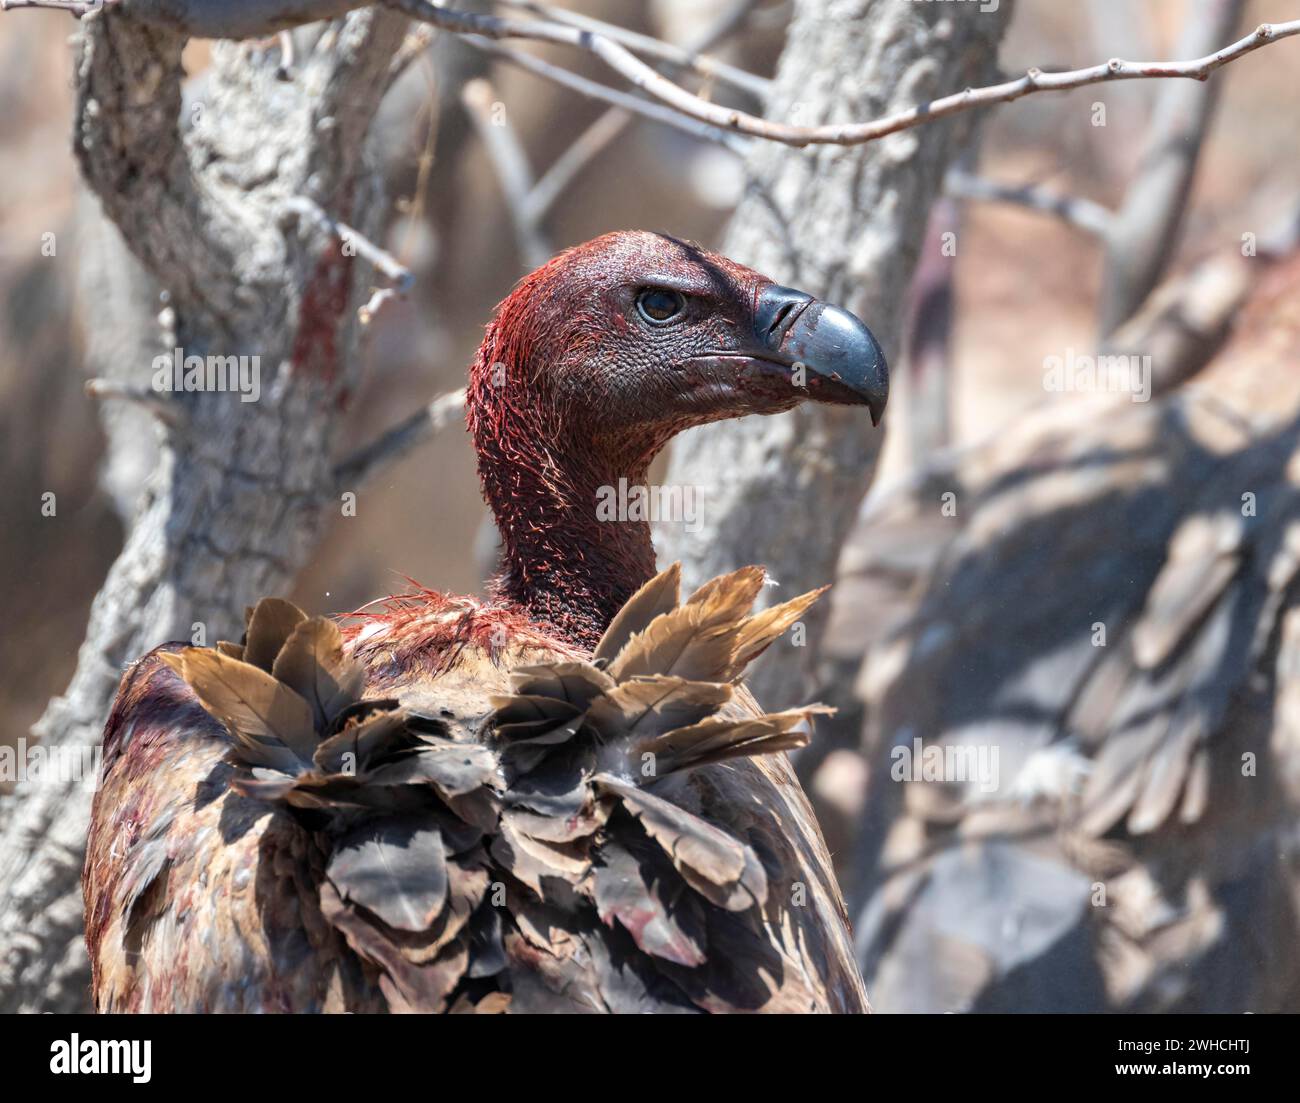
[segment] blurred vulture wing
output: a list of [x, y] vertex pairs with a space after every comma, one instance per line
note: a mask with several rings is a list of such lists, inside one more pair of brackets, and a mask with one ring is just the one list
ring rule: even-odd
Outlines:
[[[1291, 262], [1263, 291], [1219, 362], [1191, 386], [1151, 404], [1069, 398], [964, 457], [957, 496], [959, 522], [916, 585], [912, 614], [869, 650], [861, 679], [870, 717], [865, 746], [872, 778], [859, 854], [858, 953], [878, 1004], [896, 1010], [1276, 1010], [1300, 1007], [1300, 969], [1288, 949], [1300, 924], [1295, 815], [1300, 744], [1287, 717], [1287, 664], [1300, 588], [1300, 345], [1300, 262]], [[925, 747], [945, 755], [950, 767], [926, 776]], [[989, 765], [986, 774], [955, 776], [957, 762]]]
[[[762, 574], [752, 567], [714, 581], [680, 604], [676, 566], [648, 583], [615, 619], [591, 662], [533, 655], [504, 669], [462, 650], [457, 667], [381, 698], [362, 696], [366, 672], [346, 654], [337, 627], [278, 601], [251, 610], [245, 644], [214, 649], [186, 648], [158, 656], [161, 682], [124, 688], [117, 722], [135, 730], [147, 715], [172, 743], [193, 741], [192, 766], [150, 829], [157, 845], [134, 843], [126, 863], [113, 863], [113, 817], [124, 794], [146, 804], [160, 799], [142, 773], [127, 794], [123, 762], [110, 771], [103, 807], [97, 806], [87, 906], [119, 918], [96, 931], [97, 1001], [102, 1008], [454, 1011], [862, 1011], [866, 1006], [829, 857], [782, 750], [804, 744], [817, 706], [764, 716], [734, 683], [746, 664], [807, 608], [815, 594], [751, 616]], [[179, 945], [197, 938], [230, 951], [267, 984], [245, 993], [215, 990], [196, 967], [165, 993], [154, 982]], [[187, 929], [208, 911], [194, 904], [203, 869], [235, 867], [220, 887], [259, 885], [251, 899], [236, 894], [236, 918], [216, 931]], [[282, 943], [250, 939], [260, 913], [268, 909], [288, 917]], [[293, 973], [294, 985], [272, 995], [270, 979]], [[268, 840], [276, 840], [277, 866], [263, 864]], [[111, 879], [124, 866], [132, 878], [125, 888]], [[225, 826], [243, 823], [234, 845]], [[303, 986], [320, 995], [301, 1004]]]

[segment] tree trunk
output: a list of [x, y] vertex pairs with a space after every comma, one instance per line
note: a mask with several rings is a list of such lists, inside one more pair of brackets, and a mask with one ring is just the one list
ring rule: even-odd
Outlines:
[[[975, 117], [967, 113], [864, 146], [795, 148], [758, 142], [747, 160], [748, 189], [725, 238], [724, 252], [775, 279], [850, 308], [872, 327], [889, 355], [898, 355], [906, 292], [919, 256], [930, 206]], [[666, 482], [699, 488], [704, 528], [692, 534], [668, 525], [659, 532], [661, 562], [680, 559], [689, 585], [750, 562], [766, 565], [787, 597], [833, 581], [839, 552], [874, 472], [883, 437], [859, 411], [808, 405], [782, 416], [725, 422], [689, 432], [675, 442]], [[807, 125], [869, 118], [994, 78], [999, 40], [1010, 20], [1012, 3], [984, 12], [972, 6], [861, 0], [828, 6], [818, 0], [798, 0], [767, 112], [773, 118]], [[774, 708], [799, 698], [816, 659], [816, 643], [828, 611], [824, 602], [807, 624], [807, 647], [800, 653], [774, 647], [749, 678], [759, 698]]]
[[[325, 508], [338, 506], [330, 451], [334, 431], [359, 381], [357, 309], [372, 283], [372, 273], [310, 209], [366, 232], [382, 215], [378, 179], [363, 155], [369, 123], [390, 80], [389, 68], [407, 20], [368, 9], [329, 26], [300, 58], [290, 82], [276, 80], [278, 50], [220, 43], [200, 99], [181, 105], [183, 35], [111, 9], [84, 22], [78, 45], [76, 147], [85, 179], [145, 269], [170, 295], [170, 310], [160, 344], [188, 355], [259, 357], [260, 396], [248, 403], [235, 393], [146, 394], [166, 423], [159, 464], [119, 557], [94, 603], [74, 677], [65, 695], [52, 701], [35, 729], [47, 749], [93, 750], [124, 664], [169, 639], [238, 637], [244, 603], [284, 590], [313, 547]], [[29, 783], [0, 807], [0, 1010], [71, 1011], [88, 1007], [88, 970], [81, 938], [80, 870], [91, 795], [89, 783], [66, 775]]]
[[[1106, 236], [1106, 249], [1099, 308], [1101, 338], [1108, 338], [1141, 307], [1173, 260], [1184, 220], [1200, 154], [1212, 122], [1222, 83], [1222, 76], [1207, 81], [1171, 80], [1161, 84], [1138, 167]], [[1217, 50], [1241, 22], [1245, 0], [1209, 0], [1190, 13], [1178, 42], [1177, 57], [1200, 57]]]

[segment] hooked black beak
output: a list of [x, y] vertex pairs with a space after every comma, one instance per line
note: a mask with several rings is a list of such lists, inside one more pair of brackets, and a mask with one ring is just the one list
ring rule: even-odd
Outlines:
[[755, 337], [784, 364], [805, 366], [807, 387], [812, 400], [838, 404], [867, 405], [874, 425], [878, 425], [888, 400], [888, 368], [883, 351], [868, 327], [849, 311], [822, 302], [801, 291], [770, 283], [760, 292], [756, 305], [754, 321]]

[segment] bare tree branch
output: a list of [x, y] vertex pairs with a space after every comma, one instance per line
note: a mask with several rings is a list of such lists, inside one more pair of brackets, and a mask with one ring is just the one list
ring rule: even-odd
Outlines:
[[621, 107], [610, 107], [588, 126], [551, 165], [532, 188], [524, 201], [522, 216], [539, 225], [560, 197], [588, 165], [623, 132], [636, 116]]
[[36, 8], [65, 11], [79, 18], [101, 10], [104, 5], [103, 0], [0, 0], [0, 11]]
[[359, 308], [358, 316], [363, 325], [368, 325], [386, 302], [393, 298], [405, 298], [414, 283], [414, 277], [410, 270], [389, 253], [375, 244], [354, 228], [332, 218], [314, 201], [304, 196], [293, 196], [284, 205], [284, 211], [310, 219], [340, 242], [346, 255], [357, 255], [366, 260], [393, 284], [389, 287], [375, 289], [368, 301]]
[[1036, 184], [1015, 184], [991, 180], [960, 169], [953, 169], [945, 179], [945, 190], [949, 196], [958, 199], [1009, 204], [1051, 215], [1080, 230], [1099, 237], [1107, 235], [1114, 214], [1105, 206], [1087, 198], [1060, 194]]
[[720, 129], [799, 147], [811, 144], [855, 145], [871, 142], [891, 134], [978, 107], [1010, 102], [1034, 93], [1067, 90], [1115, 81], [1167, 78], [1203, 80], [1219, 68], [1266, 45], [1300, 33], [1300, 19], [1276, 24], [1262, 24], [1250, 35], [1202, 57], [1184, 61], [1131, 62], [1117, 58], [1086, 68], [1053, 73], [1032, 67], [1022, 78], [942, 97], [866, 123], [850, 123], [803, 127], [769, 120], [704, 100], [662, 76], [627, 48], [601, 34], [561, 24], [464, 13], [434, 7], [425, 0], [383, 0], [414, 18], [454, 32], [496, 39], [522, 38], [575, 47], [591, 53], [633, 85], [690, 117]]
[[[1199, 157], [1218, 99], [1218, 84], [1210, 83], [1198, 85], [1179, 82], [1162, 87], [1148, 132], [1138, 169], [1110, 226], [1101, 287], [1099, 326], [1102, 337], [1110, 334], [1139, 308], [1165, 271], [1175, 251]], [[1209, 0], [1193, 7], [1182, 37], [1182, 48], [1193, 53], [1210, 48], [1238, 26], [1245, 5], [1244, 0]]]
[[[436, 6], [426, 0], [381, 0], [382, 5], [451, 33], [488, 39], [522, 39], [572, 47], [594, 55], [628, 82], [688, 118], [724, 131], [793, 146], [863, 144], [969, 110], [1011, 102], [1035, 93], [1061, 91], [1120, 81], [1175, 78], [1203, 81], [1220, 68], [1267, 45], [1300, 34], [1300, 19], [1258, 26], [1253, 33], [1203, 56], [1181, 61], [1129, 61], [1117, 58], [1085, 68], [1051, 72], [1033, 67], [1022, 77], [929, 100], [867, 122], [847, 122], [804, 127], [768, 119], [710, 102], [666, 78], [627, 47], [604, 34], [564, 23], [464, 12]], [[205, 37], [232, 38], [260, 37], [291, 25], [330, 17], [359, 6], [346, 0], [254, 0], [238, 4], [220, 0], [110, 0], [139, 17]], [[575, 88], [584, 79], [540, 61], [535, 71]], [[70, 9], [60, 0], [2, 0], [9, 7]], [[611, 92], [595, 82], [587, 82], [586, 94], [608, 100]], [[660, 42], [658, 52], [672, 48]], [[509, 58], [522, 65], [522, 55]]]
[[454, 423], [464, 414], [465, 388], [436, 397], [428, 406], [391, 428], [374, 441], [362, 447], [336, 467], [334, 480], [339, 489], [354, 490], [380, 470], [398, 461], [419, 445]]
[[614, 89], [522, 51], [502, 45], [484, 36], [465, 35], [465, 40], [490, 55], [586, 96], [683, 131], [695, 137], [720, 144], [742, 155], [748, 143], [723, 129], [698, 120], [671, 107], [665, 107], [627, 92]]
[[496, 96], [491, 84], [485, 77], [467, 82], [462, 91], [462, 101], [492, 163], [501, 186], [521, 256], [528, 268], [535, 268], [545, 262], [553, 252], [553, 247], [542, 232], [537, 219], [528, 216], [527, 201], [534, 184], [531, 166], [517, 135], [505, 117], [495, 118], [494, 104]]
[[417, 24], [411, 27], [399, 50], [395, 53], [390, 68], [390, 78], [394, 83], [410, 64], [424, 56], [426, 51], [431, 47], [438, 33], [436, 29], [426, 24]]
[[[294, 83], [277, 81], [277, 58], [219, 44], [202, 90], [198, 120], [182, 106], [184, 32], [135, 18], [120, 4], [85, 20], [78, 39], [75, 147], [85, 179], [146, 271], [167, 290], [175, 318], [174, 344], [187, 356], [256, 356], [262, 383], [257, 401], [210, 391], [171, 395], [186, 417], [182, 430], [168, 434], [142, 507], [94, 603], [74, 676], [65, 693], [51, 701], [34, 732], [51, 749], [94, 750], [124, 665], [166, 640], [191, 638], [197, 623], [215, 637], [238, 630], [242, 605], [262, 594], [282, 591], [308, 556], [323, 524], [322, 495], [332, 487], [331, 446], [347, 395], [360, 386], [359, 326], [354, 305], [365, 295], [366, 273], [313, 218], [284, 219], [285, 205], [302, 195], [360, 227], [374, 228], [384, 210], [378, 177], [364, 156], [366, 136], [407, 21], [383, 10], [357, 12], [329, 26], [301, 58]], [[57, 777], [18, 791], [0, 806], [0, 1005], [8, 1010], [83, 1010], [88, 990], [79, 880], [91, 791], [75, 777]]]
[[[612, 106], [593, 122], [551, 166], [542, 176], [529, 194], [525, 208], [528, 217], [540, 221], [563, 192], [582, 170], [625, 129], [636, 115], [623, 107]], [[693, 59], [724, 42], [745, 27], [756, 5], [756, 0], [733, 0], [713, 24], [705, 27], [695, 40], [672, 49], [687, 59]], [[742, 152], [733, 139], [725, 145], [734, 152]], [[771, 81], [765, 81], [764, 97], [771, 87]]]
[[136, 19], [194, 37], [238, 39], [264, 38], [290, 28], [312, 22], [340, 17], [363, 6], [354, 0], [0, 0], [0, 9], [49, 9], [67, 12], [79, 17], [94, 15], [106, 10], [124, 12]]
[[[627, 47], [639, 55], [670, 63], [675, 70], [687, 69], [700, 75], [746, 92], [762, 102], [769, 93], [773, 84], [770, 80], [710, 57], [703, 53], [715, 43], [708, 43], [695, 47], [682, 47], [575, 12], [530, 0], [503, 0], [507, 6], [518, 8], [558, 23], [593, 32]], [[753, 0], [749, 0], [724, 12], [717, 40], [725, 38], [753, 6]]]
[[86, 394], [92, 398], [124, 401], [139, 406], [173, 429], [179, 428], [183, 423], [183, 414], [180, 407], [149, 387], [130, 384], [123, 380], [102, 378], [91, 378], [85, 384]]
[[[664, 108], [629, 97], [636, 110], [614, 105], [596, 119], [561, 155], [536, 184], [525, 154], [507, 120], [489, 117], [493, 97], [486, 81], [467, 85], [464, 91], [466, 105], [493, 161], [507, 201], [520, 251], [531, 267], [540, 264], [553, 252], [540, 225], [557, 199], [588, 163], [609, 145], [638, 114], [677, 126], [682, 120], [663, 117]], [[705, 27], [694, 42], [681, 47], [669, 46], [659, 52], [670, 71], [691, 65], [701, 52], [721, 42], [744, 25], [755, 0], [736, 0], [711, 24]], [[722, 131], [710, 130], [703, 133], [692, 127], [690, 132], [735, 148], [738, 140]], [[510, 50], [506, 59], [532, 67], [539, 59]], [[521, 2], [518, 6], [539, 11], [553, 11], [545, 6]], [[575, 15], [576, 25], [604, 24]], [[474, 40], [505, 55], [508, 51], [484, 40]]]

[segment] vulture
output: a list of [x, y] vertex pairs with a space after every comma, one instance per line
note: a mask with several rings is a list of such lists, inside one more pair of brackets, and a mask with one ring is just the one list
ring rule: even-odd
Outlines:
[[891, 625], [869, 646], [859, 685], [866, 704], [867, 791], [854, 909], [860, 963], [877, 1009], [900, 1011], [1141, 1012], [1271, 1012], [1300, 1010], [1300, 471], [1300, 260], [1298, 256], [1265, 276], [1226, 347], [1195, 380], [1149, 403], [1095, 395], [1056, 400], [891, 500], [872, 502], [868, 555], [856, 600], [897, 609]]
[[335, 621], [268, 597], [248, 611], [242, 643], [160, 647], [127, 669], [107, 723], [82, 884], [95, 1007], [102, 1012], [861, 1012], [869, 1010], [829, 852], [785, 752], [804, 743], [816, 705], [766, 715], [739, 681], [746, 666], [804, 614], [816, 592], [752, 613], [765, 574], [748, 566], [681, 597], [677, 567], [658, 573], [646, 518], [602, 515], [609, 487], [646, 487], [649, 462], [679, 430], [724, 418], [786, 411], [806, 400], [864, 407], [877, 423], [887, 397], [888, 371], [876, 339], [855, 316], [689, 243], [653, 233], [623, 231], [566, 251], [527, 277], [499, 306], [470, 370], [466, 413], [485, 497], [501, 534], [501, 565], [483, 600], [417, 589]]

